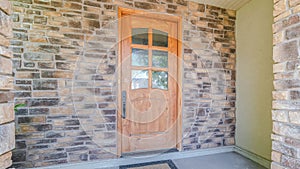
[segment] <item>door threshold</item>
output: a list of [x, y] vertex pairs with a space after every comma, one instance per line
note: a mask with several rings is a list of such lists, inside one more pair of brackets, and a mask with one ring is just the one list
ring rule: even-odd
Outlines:
[[155, 156], [159, 154], [164, 154], [169, 153], [178, 152], [178, 149], [174, 148], [170, 149], [165, 149], [159, 150], [143, 151], [132, 152], [126, 153], [122, 153], [121, 158], [136, 158], [140, 157]]

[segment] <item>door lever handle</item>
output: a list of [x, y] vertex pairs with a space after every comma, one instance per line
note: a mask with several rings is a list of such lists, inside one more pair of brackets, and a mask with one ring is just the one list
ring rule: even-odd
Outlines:
[[122, 118], [125, 119], [126, 117], [126, 91], [122, 91]]

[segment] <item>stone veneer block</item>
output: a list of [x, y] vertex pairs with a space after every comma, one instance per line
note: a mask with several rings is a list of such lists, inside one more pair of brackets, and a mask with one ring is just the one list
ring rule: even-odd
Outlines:
[[5, 0], [1, 0], [0, 3], [0, 10], [4, 12], [8, 15], [10, 15], [12, 12], [12, 7], [9, 1]]
[[12, 90], [13, 88], [13, 81], [14, 81], [13, 77], [9, 76], [0, 76], [0, 89], [3, 90]]
[[0, 33], [5, 36], [11, 38], [12, 36], [12, 19], [11, 21], [10, 16], [6, 15], [6, 13], [4, 13], [4, 12], [0, 10], [0, 15], [1, 19], [0, 26]]
[[2, 57], [0, 57], [0, 73], [4, 74], [8, 74], [8, 75], [12, 74], [12, 63], [11, 59], [6, 58]]
[[10, 151], [15, 148], [15, 123], [7, 123], [9, 124], [0, 125], [0, 154], [2, 154]]
[[12, 153], [13, 152], [7, 152], [7, 153], [0, 155], [0, 167], [1, 169], [5, 169], [11, 166], [12, 164], [12, 159], [11, 161]]
[[9, 122], [14, 121], [14, 105], [11, 103], [3, 103], [5, 104], [0, 104], [0, 124], [1, 124]]
[[5, 47], [1, 47], [0, 45], [0, 55], [10, 58], [12, 58], [13, 52], [7, 48]]
[[297, 58], [298, 56], [298, 42], [296, 41], [292, 41], [290, 42], [281, 44], [274, 47], [274, 51], [273, 58], [275, 62], [279, 62], [293, 60]]

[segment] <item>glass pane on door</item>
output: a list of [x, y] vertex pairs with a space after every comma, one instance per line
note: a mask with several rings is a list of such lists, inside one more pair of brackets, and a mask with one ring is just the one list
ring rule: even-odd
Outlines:
[[163, 51], [153, 50], [152, 57], [152, 66], [154, 67], [163, 68], [167, 68], [168, 66], [168, 53], [167, 51]]
[[135, 44], [148, 45], [148, 28], [133, 28], [132, 31], [132, 44]]
[[153, 30], [153, 41], [152, 39], [153, 46], [168, 47], [168, 33], [166, 32], [161, 31], [154, 29]]
[[168, 73], [164, 71], [153, 71], [152, 74], [152, 88], [154, 88], [166, 90], [168, 89]]
[[132, 58], [131, 62], [132, 66], [148, 66], [148, 50], [133, 48], [132, 49]]
[[135, 89], [148, 88], [148, 80], [149, 78], [148, 74], [148, 70], [132, 70], [131, 73], [131, 89]]

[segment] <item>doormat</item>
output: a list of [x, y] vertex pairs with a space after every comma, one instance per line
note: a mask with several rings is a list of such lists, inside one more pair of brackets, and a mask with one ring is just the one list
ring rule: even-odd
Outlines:
[[173, 164], [172, 160], [167, 160], [163, 161], [160, 161], [144, 163], [129, 165], [120, 166], [119, 169], [178, 169], [174, 163]]

